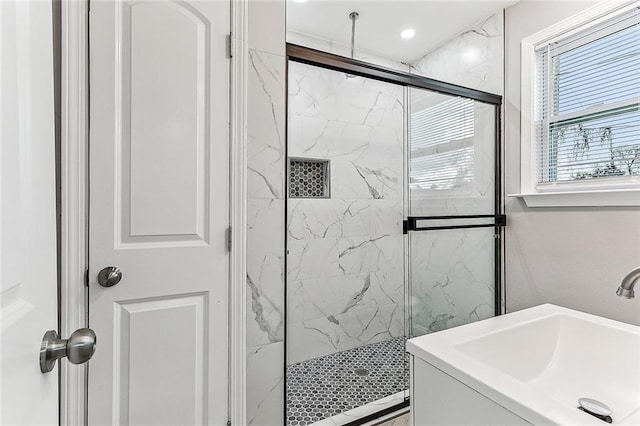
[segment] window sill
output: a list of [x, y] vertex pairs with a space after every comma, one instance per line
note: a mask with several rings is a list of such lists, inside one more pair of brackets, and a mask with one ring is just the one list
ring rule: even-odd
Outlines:
[[528, 208], [542, 207], [595, 207], [618, 206], [640, 206], [640, 189], [621, 189], [619, 190], [576, 191], [572, 192], [546, 192], [515, 194], [509, 194], [508, 197], [523, 198]]

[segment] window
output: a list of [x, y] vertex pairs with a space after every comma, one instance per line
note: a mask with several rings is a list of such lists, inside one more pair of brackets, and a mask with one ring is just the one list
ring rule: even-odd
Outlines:
[[458, 97], [447, 97], [441, 101], [442, 95], [431, 95], [441, 102], [420, 108], [414, 100], [409, 120], [410, 154], [410, 180], [409, 184], [412, 191], [432, 192], [457, 190], [466, 193], [470, 192], [474, 179], [474, 100]]
[[523, 41], [523, 148], [530, 147], [523, 157], [523, 192], [541, 193], [640, 189], [640, 3], [618, 1], [598, 6]]

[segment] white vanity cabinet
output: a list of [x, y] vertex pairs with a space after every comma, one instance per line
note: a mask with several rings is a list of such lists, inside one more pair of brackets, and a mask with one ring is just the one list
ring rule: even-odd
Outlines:
[[411, 417], [413, 426], [442, 425], [489, 425], [493, 426], [504, 425], [527, 425], [531, 424], [456, 379], [417, 357], [411, 355]]
[[[613, 424], [640, 425], [640, 338], [640, 327], [553, 305], [546, 304], [473, 323], [409, 339], [406, 347], [411, 356], [411, 405], [413, 426], [446, 425], [557, 425], [604, 426], [606, 421], [580, 409], [579, 400], [592, 399], [610, 409]], [[625, 362], [612, 362], [612, 354], [625, 354]]]

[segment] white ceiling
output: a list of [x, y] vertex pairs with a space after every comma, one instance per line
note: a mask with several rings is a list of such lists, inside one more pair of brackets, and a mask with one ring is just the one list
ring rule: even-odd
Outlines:
[[[503, 8], [515, 4], [519, 0], [412, 0], [309, 0], [302, 2], [287, 0], [287, 29], [293, 31], [346, 46], [350, 45], [351, 29], [351, 22], [348, 16], [351, 11], [357, 11], [360, 15], [356, 25], [356, 50], [371, 53], [389, 59], [412, 63], [429, 52], [474, 26]], [[413, 28], [417, 31], [414, 38], [406, 40], [400, 37], [400, 32], [407, 28]]]

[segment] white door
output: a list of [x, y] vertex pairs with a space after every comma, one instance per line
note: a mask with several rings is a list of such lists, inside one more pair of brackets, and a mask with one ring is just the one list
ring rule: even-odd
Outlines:
[[18, 2], [0, 1], [0, 300], [0, 425], [52, 425], [58, 423], [58, 369], [46, 374], [41, 373], [38, 360], [40, 343], [45, 331], [57, 328], [56, 241], [55, 214], [55, 156], [53, 86], [52, 27], [51, 2]]
[[[89, 321], [97, 336], [97, 349], [89, 367], [89, 425], [223, 425], [227, 422], [228, 362], [228, 258], [225, 233], [229, 223], [229, 60], [226, 56], [226, 39], [230, 26], [230, 3], [223, 1], [123, 1], [91, 1], [90, 20], [90, 187], [89, 244]], [[112, 287], [101, 287], [97, 278], [102, 268], [116, 266], [121, 272], [121, 281]]]

